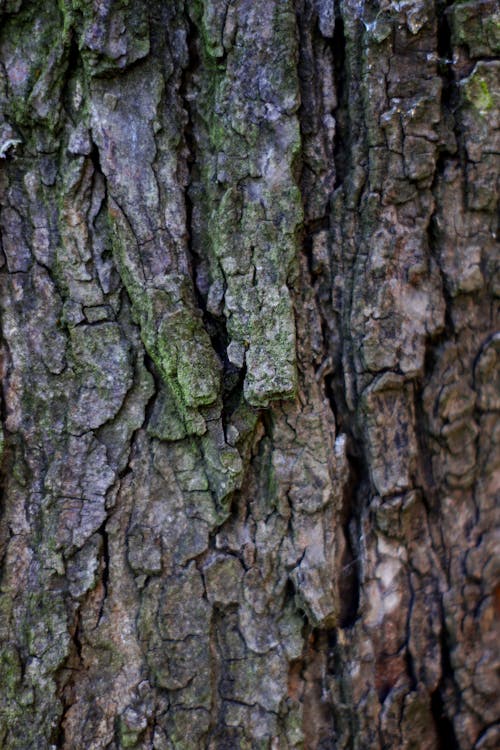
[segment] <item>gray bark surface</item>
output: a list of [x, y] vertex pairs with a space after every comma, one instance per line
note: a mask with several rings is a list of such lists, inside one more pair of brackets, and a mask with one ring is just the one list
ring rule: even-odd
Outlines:
[[6, 750], [285, 750], [492, 749], [500, 747], [499, 375], [497, 203], [499, 154], [500, 18], [496, 2], [316, 0], [59, 0], [0, 0], [0, 245], [1, 501], [0, 530], [0, 746]]

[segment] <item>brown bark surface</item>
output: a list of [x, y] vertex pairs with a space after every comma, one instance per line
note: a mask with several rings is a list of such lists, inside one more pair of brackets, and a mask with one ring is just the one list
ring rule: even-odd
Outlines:
[[494, 0], [448, 2], [425, 0], [168, 0], [0, 0], [0, 370], [1, 374], [0, 655], [0, 746], [6, 750], [372, 750], [494, 750], [500, 746], [499, 374], [497, 205], [499, 156], [500, 16]]

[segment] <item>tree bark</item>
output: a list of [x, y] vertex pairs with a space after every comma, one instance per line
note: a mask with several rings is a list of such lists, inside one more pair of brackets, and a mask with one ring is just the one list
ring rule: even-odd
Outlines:
[[495, 242], [499, 143], [499, 12], [494, 0], [471, 2], [320, 0], [93, 0], [0, 0], [0, 101], [2, 464], [0, 634], [0, 744], [5, 750], [153, 748], [157, 750], [491, 748], [500, 746], [498, 505], [499, 421], [498, 246]]

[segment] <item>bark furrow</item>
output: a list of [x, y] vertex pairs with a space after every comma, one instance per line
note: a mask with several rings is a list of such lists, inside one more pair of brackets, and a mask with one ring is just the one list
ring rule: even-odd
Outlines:
[[7, 750], [163, 750], [492, 749], [499, 747], [499, 441], [498, 218], [500, 18], [495, 1], [246, 0], [121, 0], [106, 2], [0, 0], [0, 458], [0, 745]]

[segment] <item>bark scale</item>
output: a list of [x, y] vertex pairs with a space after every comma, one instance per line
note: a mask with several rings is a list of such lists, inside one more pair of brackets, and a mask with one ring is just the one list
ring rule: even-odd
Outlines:
[[2, 427], [0, 741], [5, 750], [60, 748], [146, 749], [495, 748], [500, 744], [498, 664], [500, 573], [495, 547], [498, 536], [499, 291], [496, 219], [499, 140], [499, 14], [494, 2], [272, 0], [58, 2], [3, 0], [0, 6], [0, 162]]

